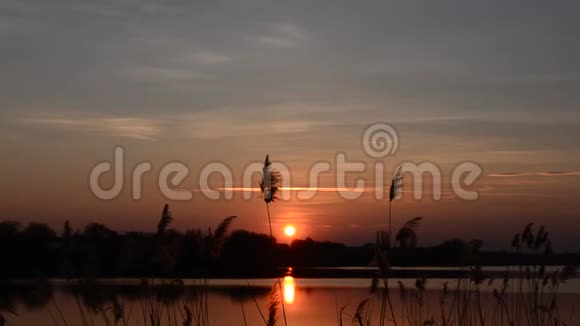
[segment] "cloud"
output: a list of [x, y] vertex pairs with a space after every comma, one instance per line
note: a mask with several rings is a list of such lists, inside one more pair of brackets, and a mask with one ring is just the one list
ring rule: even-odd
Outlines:
[[44, 27], [45, 22], [38, 20], [29, 20], [25, 18], [21, 17], [14, 17], [0, 16], [0, 36], [18, 36], [22, 34], [29, 34], [35, 32], [39, 29]]
[[189, 35], [185, 35], [177, 33], [169, 33], [165, 31], [145, 26], [138, 25], [132, 26], [128, 29], [129, 35], [129, 39], [135, 47], [154, 54], [160, 55], [152, 58], [158, 58], [163, 62], [169, 62], [175, 64], [211, 65], [224, 63], [232, 61], [232, 57], [215, 49], [213, 46], [207, 46]]
[[187, 129], [192, 138], [207, 139], [229, 137], [237, 137], [260, 136], [289, 134], [309, 132], [330, 125], [322, 122], [296, 120], [290, 121], [275, 121], [265, 122], [265, 120], [257, 121], [247, 121], [243, 122], [227, 116], [221, 117], [206, 117], [197, 119], [189, 119]]
[[256, 38], [258, 42], [268, 45], [279, 47], [293, 47], [295, 43], [291, 41], [286, 39], [274, 37], [272, 36], [260, 36]]
[[13, 30], [17, 28], [18, 26], [19, 25], [12, 20], [5, 19], [7, 18], [0, 17], [0, 32], [8, 32]]
[[180, 56], [181, 60], [186, 63], [189, 62], [196, 64], [203, 65], [212, 65], [224, 63], [232, 61], [232, 58], [228, 56], [212, 51], [206, 50], [196, 50], [188, 53], [185, 53]]
[[506, 193], [480, 193], [481, 196], [504, 197], [550, 197], [549, 195], [533, 193], [517, 193], [510, 192]]
[[295, 134], [313, 132], [325, 127], [335, 126], [337, 122], [327, 119], [315, 119], [307, 108], [311, 106], [289, 105], [262, 106], [248, 107], [243, 106], [223, 107], [197, 113], [176, 115], [169, 118], [176, 123], [176, 130], [179, 129], [186, 137], [201, 139], [213, 139], [231, 137], [262, 137], [276, 135]]
[[546, 172], [517, 172], [495, 173], [489, 174], [486, 176], [493, 177], [510, 177], [531, 176], [545, 176], [549, 177], [554, 176], [578, 176], [580, 175], [580, 171], [550, 171]]
[[307, 40], [308, 36], [305, 30], [293, 24], [285, 23], [278, 23], [270, 25], [270, 32], [262, 35], [260, 35], [255, 38], [257, 42], [268, 46], [289, 48], [298, 46]]
[[98, 135], [124, 137], [142, 140], [154, 140], [161, 130], [158, 122], [150, 119], [127, 117], [96, 117], [90, 116], [80, 117], [72, 117], [65, 115], [58, 116], [30, 117], [19, 120], [20, 123], [24, 124], [41, 125], [61, 130], [78, 131], [96, 134]]
[[[234, 61], [230, 55], [221, 51], [214, 50], [212, 46], [206, 47], [194, 39], [177, 33], [170, 33], [144, 26], [132, 26], [128, 29], [129, 41], [131, 49], [127, 51], [134, 53], [130, 62], [120, 70], [122, 77], [128, 77], [134, 80], [150, 82], [182, 82], [214, 79], [216, 77], [211, 72], [212, 67], [228, 63]], [[171, 83], [170, 87], [175, 86]]]
[[211, 76], [207, 74], [186, 69], [182, 69], [166, 67], [148, 66], [143, 66], [141, 67], [135, 67], [127, 70], [127, 75], [134, 80], [146, 82], [176, 82], [199, 81], [211, 79]]
[[[156, 115], [128, 115], [120, 116], [109, 114], [63, 112], [56, 111], [44, 113], [40, 112], [11, 116], [6, 120], [21, 126], [40, 126], [52, 129], [87, 133], [99, 136], [114, 136], [145, 140], [156, 140], [166, 136], [187, 139], [217, 139], [241, 137], [261, 137], [316, 132], [322, 128], [335, 126], [335, 122], [326, 120], [316, 120], [303, 114], [299, 116], [285, 114], [285, 107], [267, 106], [265, 107], [240, 108], [225, 107], [194, 113], [184, 113]], [[184, 72], [160, 69], [141, 70], [136, 76], [148, 81], [171, 81], [186, 80], [191, 77]], [[294, 114], [304, 108], [294, 107]]]

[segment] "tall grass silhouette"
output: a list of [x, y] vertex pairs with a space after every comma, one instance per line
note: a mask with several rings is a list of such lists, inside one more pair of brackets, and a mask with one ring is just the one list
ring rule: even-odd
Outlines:
[[[481, 263], [481, 241], [456, 241], [462, 252], [464, 262], [458, 278], [443, 281], [438, 292], [430, 291], [431, 284], [439, 281], [419, 276], [413, 284], [400, 280], [395, 280], [397, 286], [389, 287], [389, 281], [393, 282], [389, 251], [402, 250], [418, 241], [416, 232], [422, 218], [415, 218], [408, 221], [398, 230], [395, 248], [375, 247], [375, 262], [377, 269], [368, 294], [358, 305], [337, 307], [337, 325], [345, 324], [371, 326], [395, 325], [412, 326], [430, 325], [447, 326], [482, 326], [486, 325], [513, 326], [572, 326], [577, 324], [576, 316], [562, 314], [560, 289], [575, 273], [575, 269], [571, 266], [553, 268], [545, 264], [553, 254], [549, 234], [544, 226], [536, 227], [531, 223], [513, 237], [511, 244], [513, 257], [534, 257], [547, 259], [529, 259], [521, 261], [520, 265], [506, 266], [502, 277], [495, 273], [487, 273]], [[49, 291], [46, 297], [47, 312], [53, 325], [88, 325], [207, 326], [216, 322], [209, 312], [211, 303], [209, 296], [211, 286], [207, 278], [190, 280], [195, 286], [187, 286], [181, 279], [145, 279], [129, 291], [113, 287], [93, 278], [68, 281], [62, 291], [73, 299], [69, 309], [62, 309]], [[232, 216], [223, 220], [214, 231], [199, 238], [208, 257], [219, 257], [226, 235], [236, 217]], [[252, 295], [264, 325], [276, 325], [282, 317], [283, 297], [277, 282], [271, 287], [264, 313]], [[0, 321], [5, 325], [18, 325], [19, 316], [3, 307]], [[243, 303], [239, 317], [234, 317], [237, 324], [252, 324], [246, 317]], [[163, 245], [164, 238], [171, 235], [171, 229], [160, 233], [156, 245]], [[32, 288], [42, 292], [40, 283]]]
[[391, 182], [389, 193], [389, 197], [388, 220], [388, 247], [391, 247], [392, 243], [391, 244], [392, 236], [392, 210], [393, 200], [398, 199], [400, 196], [403, 184], [402, 169], [400, 165], [393, 175]]
[[[396, 286], [392, 287], [392, 258], [416, 246], [418, 238], [417, 232], [423, 217], [414, 217], [400, 227], [392, 245], [387, 245], [385, 233], [377, 232], [374, 261], [376, 269], [368, 294], [349, 315], [346, 305], [337, 310], [337, 323], [364, 326], [384, 325], [423, 326], [427, 325], [450, 326], [573, 326], [578, 321], [562, 314], [559, 289], [576, 273], [574, 266], [552, 267], [545, 264], [553, 257], [552, 242], [546, 228], [529, 223], [511, 240], [511, 253], [518, 264], [506, 266], [502, 276], [495, 273], [487, 273], [482, 265], [482, 242], [478, 240], [467, 241], [453, 240], [463, 258], [458, 278], [444, 281], [439, 292], [430, 291], [429, 287], [433, 281], [419, 276], [412, 285], [396, 279]], [[181, 279], [158, 279], [153, 276], [149, 279], [143, 279], [135, 292], [116, 292], [93, 276], [67, 281], [65, 292], [73, 298], [73, 309], [61, 309], [49, 290], [45, 300], [52, 325], [76, 325], [91, 326], [95, 325], [196, 326], [207, 326], [214, 323], [210, 317], [210, 273], [199, 278], [190, 280], [195, 286], [187, 287]], [[209, 267], [222, 255], [228, 232], [237, 216], [224, 218], [214, 231], [192, 233]], [[165, 263], [170, 262], [172, 246], [171, 238], [176, 230], [170, 229], [173, 218], [168, 205], [164, 205], [156, 232], [151, 233], [152, 255], [159, 255], [156, 261]], [[282, 283], [278, 277], [270, 291], [263, 313], [256, 299], [252, 297], [265, 326], [276, 325], [282, 317], [287, 324]], [[278, 178], [272, 183], [270, 162], [265, 171], [270, 174], [270, 186], [262, 179], [262, 189], [269, 189], [270, 194], [265, 199], [267, 206], [276, 197]], [[1, 305], [0, 326], [17, 324], [18, 314]], [[248, 325], [244, 305], [240, 301], [241, 311], [238, 324]], [[71, 241], [71, 229], [69, 225], [63, 234], [63, 246]], [[34, 286], [37, 292], [43, 292], [41, 285], [50, 286], [47, 280]], [[69, 315], [75, 308], [77, 316], [75, 324]], [[90, 230], [107, 233], [103, 229], [93, 226]], [[271, 229], [271, 218], [268, 214], [268, 221]], [[377, 303], [372, 299], [376, 295]]]
[[[277, 194], [279, 190], [279, 184], [281, 180], [281, 176], [280, 173], [272, 168], [272, 163], [269, 158], [268, 153], [265, 158], [264, 163], [262, 170], [262, 179], [259, 183], [264, 202], [265, 202], [269, 227], [270, 235], [271, 238], [274, 239], [270, 212], [269, 205], [274, 202], [277, 198]], [[280, 300], [282, 308], [284, 322], [287, 326], [287, 321], [284, 302], [283, 300]], [[279, 289], [280, 295], [283, 296], [283, 290], [282, 283], [279, 277], [277, 279], [277, 285]], [[267, 324], [270, 325], [270, 319]]]
[[[194, 279], [192, 288], [187, 289], [181, 279], [168, 280], [158, 279], [142, 279], [137, 291], [144, 299], [128, 307], [125, 301], [114, 294], [109, 293], [106, 288], [95, 279], [87, 278], [67, 284], [67, 289], [74, 297], [82, 326], [90, 326], [100, 324], [110, 326], [116, 325], [175, 326], [208, 326], [211, 322], [209, 311], [209, 291], [210, 287], [208, 278]], [[229, 216], [220, 223], [214, 232], [210, 232], [205, 236], [199, 234], [198, 239], [200, 246], [210, 261], [218, 258], [221, 253], [228, 231], [236, 216]], [[164, 248], [164, 241], [173, 218], [168, 205], [165, 205], [155, 235], [157, 250], [153, 251], [156, 255], [167, 254], [167, 248]], [[53, 308], [57, 313], [49, 312], [54, 325], [72, 325], [54, 299]]]
[[[572, 315], [567, 319], [561, 315], [558, 301], [559, 287], [575, 274], [575, 268], [570, 265], [549, 271], [545, 263], [521, 264], [516, 267], [506, 266], [503, 279], [497, 280], [487, 275], [480, 263], [481, 242], [477, 241], [459, 242], [463, 247], [465, 277], [443, 282], [441, 286], [438, 302], [435, 306], [426, 302], [427, 279], [423, 278], [416, 279], [414, 287], [408, 287], [398, 280], [399, 301], [392, 300], [388, 284], [391, 267], [387, 250], [378, 245], [375, 260], [378, 270], [370, 285], [370, 293], [379, 293], [379, 318], [377, 324], [381, 326], [386, 324], [386, 309], [390, 310], [391, 322], [394, 326], [399, 324], [412, 326], [433, 325], [449, 326], [453, 325], [468, 326], [502, 325], [509, 326], [572, 326]], [[526, 226], [522, 232], [515, 235], [512, 242], [512, 248], [515, 252], [541, 256], [552, 255], [551, 242], [544, 226], [535, 231], [533, 222]], [[422, 218], [414, 218], [409, 221], [399, 230], [397, 238], [400, 247], [402, 239], [410, 237], [416, 242], [415, 230]], [[358, 316], [352, 323], [361, 325]], [[372, 321], [366, 320], [364, 325], [373, 325]], [[455, 282], [454, 289], [449, 286], [449, 282]], [[486, 293], [484, 287], [493, 290]], [[366, 299], [360, 304], [367, 304]], [[401, 313], [395, 314], [395, 309]]]
[[273, 236], [271, 218], [270, 214], [269, 205], [277, 199], [277, 194], [279, 190], [279, 185], [281, 178], [280, 173], [272, 168], [272, 164], [269, 159], [269, 155], [267, 155], [264, 161], [264, 164], [262, 170], [262, 179], [259, 184], [266, 207], [269, 227], [270, 235], [272, 238]]

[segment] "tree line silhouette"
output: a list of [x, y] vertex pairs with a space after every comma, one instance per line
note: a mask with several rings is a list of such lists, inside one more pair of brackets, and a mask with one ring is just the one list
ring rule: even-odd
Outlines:
[[[117, 232], [102, 224], [91, 223], [82, 230], [74, 231], [68, 220], [64, 224], [63, 232], [59, 234], [45, 224], [31, 223], [24, 227], [17, 222], [0, 222], [0, 279], [61, 277], [66, 278], [120, 278], [161, 277], [166, 278], [211, 277], [271, 277], [277, 275], [283, 267], [303, 268], [372, 265], [375, 244], [348, 246], [339, 243], [315, 241], [309, 238], [304, 240], [294, 240], [290, 245], [277, 243], [274, 237], [243, 230], [227, 231], [235, 217], [227, 217], [214, 231], [193, 229], [182, 232], [170, 227], [173, 220], [169, 207], [165, 205], [155, 232]], [[568, 265], [580, 263], [580, 254], [568, 254], [508, 252], [481, 252], [482, 242], [478, 240], [467, 241], [452, 239], [434, 247], [417, 248], [415, 239], [408, 237], [397, 242], [397, 247], [390, 249], [390, 262], [395, 266], [464, 266], [476, 264], [489, 265], [507, 265], [533, 263]], [[377, 243], [385, 236], [378, 232]], [[404, 235], [411, 231], [403, 227]]]

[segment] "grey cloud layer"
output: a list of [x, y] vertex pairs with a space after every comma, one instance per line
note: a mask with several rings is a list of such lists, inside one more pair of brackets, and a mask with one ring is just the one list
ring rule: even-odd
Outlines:
[[[7, 0], [0, 5], [2, 9], [0, 36], [7, 48], [0, 56], [3, 75], [0, 84], [11, 91], [1, 104], [5, 109], [50, 100], [62, 105], [69, 104], [84, 110], [103, 110], [89, 103], [102, 102], [119, 105], [99, 105], [118, 111], [191, 111], [210, 103], [217, 106], [241, 103], [246, 105], [286, 101], [297, 98], [315, 100], [332, 98], [338, 102], [350, 99], [378, 103], [389, 101], [454, 107], [458, 110], [480, 110], [499, 107], [522, 111], [545, 110], [547, 105], [556, 105], [559, 110], [570, 111], [579, 104], [578, 85], [580, 47], [575, 39], [577, 3], [547, 5], [540, 1], [467, 3], [458, 1], [418, 2], [369, 2], [361, 4], [337, 1], [320, 2], [315, 5], [310, 2], [271, 3], [259, 1], [237, 2], [149, 1], [130, 0], [120, 1], [21, 1]], [[23, 98], [27, 90], [34, 90], [37, 98]]]
[[[209, 138], [309, 133], [318, 137], [337, 138], [332, 145], [346, 139], [358, 139], [363, 126], [376, 121], [393, 122], [403, 134], [407, 148], [413, 146], [416, 153], [440, 148], [446, 139], [464, 140], [468, 145], [455, 141], [456, 150], [479, 152], [495, 150], [518, 151], [550, 150], [567, 151], [572, 163], [579, 160], [575, 142], [580, 136], [578, 109], [580, 105], [580, 44], [577, 39], [579, 5], [573, 2], [548, 4], [540, 1], [487, 1], [474, 4], [461, 1], [414, 2], [408, 1], [372, 1], [357, 4], [351, 1], [294, 2], [240, 1], [221, 2], [141, 0], [105, 1], [71, 0], [7, 0], [0, 2], [0, 77], [2, 124], [32, 134], [31, 128], [59, 129], [99, 136], [110, 135], [155, 141], [170, 135]], [[10, 120], [26, 121], [15, 126]], [[38, 112], [23, 117], [22, 112]], [[431, 140], [439, 146], [427, 146]]]

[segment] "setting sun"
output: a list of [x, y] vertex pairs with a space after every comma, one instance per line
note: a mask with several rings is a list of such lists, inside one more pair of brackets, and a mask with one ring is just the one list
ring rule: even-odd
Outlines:
[[287, 225], [284, 230], [284, 232], [287, 236], [291, 236], [295, 235], [296, 231], [296, 229], [295, 227], [291, 225]]

